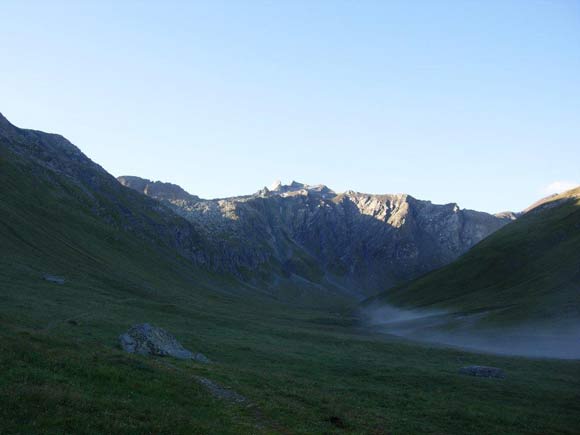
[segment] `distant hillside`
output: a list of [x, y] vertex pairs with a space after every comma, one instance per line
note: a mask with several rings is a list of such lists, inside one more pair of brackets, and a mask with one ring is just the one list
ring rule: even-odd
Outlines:
[[248, 272], [246, 276], [258, 273], [272, 277], [282, 277], [293, 280], [295, 285], [302, 286], [308, 283], [333, 287], [356, 296], [369, 295], [425, 273], [449, 263], [487, 236], [514, 219], [514, 215], [496, 216], [485, 213], [461, 209], [455, 204], [438, 205], [416, 199], [409, 195], [374, 195], [350, 191], [338, 194], [324, 185], [310, 186], [296, 181], [288, 185], [277, 184], [270, 189], [265, 188], [252, 195], [211, 200], [205, 200], [184, 191], [181, 187], [168, 183], [154, 182], [136, 177], [123, 176], [118, 179], [124, 185], [157, 199], [194, 224], [197, 231], [213, 244], [220, 253], [216, 261], [224, 261], [223, 266]]
[[[365, 302], [366, 307], [388, 306], [434, 313], [449, 312], [464, 313], [457, 325], [467, 320], [475, 327], [496, 326], [541, 325], [557, 330], [577, 331], [580, 337], [580, 187], [559, 195], [555, 195], [538, 202], [515, 222], [503, 228], [480, 243], [456, 261], [445, 267], [404, 285], [399, 286]], [[478, 314], [474, 318], [466, 314]]]
[[497, 217], [484, 213], [461, 209], [455, 204], [437, 205], [405, 195], [374, 195], [351, 192], [337, 194], [324, 185], [310, 186], [295, 182], [287, 186], [279, 184], [272, 189], [265, 188], [252, 195], [214, 200], [205, 200], [190, 194], [177, 185], [150, 181], [134, 177], [120, 177], [119, 182], [62, 136], [18, 128], [0, 117], [0, 136], [4, 186], [13, 186], [2, 195], [6, 219], [15, 219], [14, 231], [31, 234], [33, 230], [19, 231], [18, 227], [26, 224], [15, 217], [20, 213], [28, 213], [36, 208], [43, 208], [44, 221], [37, 213], [28, 223], [35, 222], [36, 231], [59, 222], [72, 235], [74, 227], [104, 226], [115, 232], [115, 239], [129, 234], [170, 258], [178, 257], [193, 269], [227, 276], [239, 283], [239, 291], [250, 291], [276, 298], [308, 304], [327, 304], [371, 295], [449, 263], [484, 238], [510, 221], [510, 217]]
[[[3, 187], [0, 197], [2, 240], [4, 247], [13, 247], [13, 257], [27, 245], [30, 249], [23, 258], [33, 255], [53, 255], [57, 273], [66, 274], [79, 271], [71, 267], [84, 255], [114, 267], [125, 262], [118, 259], [118, 255], [131, 255], [142, 264], [154, 258], [162, 258], [166, 268], [187, 268], [190, 276], [213, 276], [216, 283], [228, 282], [228, 291], [313, 305], [342, 303], [345, 297], [335, 289], [318, 285], [303, 285], [299, 288], [288, 279], [281, 277], [275, 286], [267, 284], [275, 274], [268, 263], [258, 270], [237, 261], [236, 254], [228, 251], [218, 239], [210, 238], [191, 223], [157, 200], [122, 186], [117, 180], [62, 136], [38, 131], [17, 128], [0, 115], [0, 181]], [[176, 189], [172, 198], [195, 198]], [[150, 191], [160, 193], [159, 186], [153, 186]]]

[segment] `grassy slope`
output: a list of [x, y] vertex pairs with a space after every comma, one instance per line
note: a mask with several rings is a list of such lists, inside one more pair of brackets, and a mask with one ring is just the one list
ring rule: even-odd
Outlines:
[[[229, 295], [233, 282], [192, 269], [179, 258], [100, 220], [70, 194], [76, 187], [61, 178], [59, 187], [40, 182], [1, 153], [0, 164], [0, 433], [395, 433], [573, 433], [580, 425], [580, 367], [578, 362], [532, 360], [486, 356], [412, 344], [394, 339], [377, 337], [357, 328], [353, 320], [343, 315], [277, 304], [273, 300]], [[124, 354], [117, 347], [117, 335], [132, 324], [147, 321], [172, 331], [190, 349], [203, 352], [217, 363], [206, 367], [192, 362], [171, 362], [179, 369], [171, 369], [161, 360]], [[234, 388], [255, 403], [254, 408], [225, 404], [213, 398], [190, 378], [199, 374]], [[509, 372], [507, 381], [466, 378], [455, 373], [460, 366], [475, 363], [501, 366]], [[63, 274], [68, 280], [63, 286], [41, 280], [43, 273]], [[330, 416], [340, 416], [346, 427], [342, 430], [328, 421]]]
[[531, 212], [487, 238], [455, 262], [447, 266], [372, 299], [369, 303], [382, 302], [409, 308], [439, 308], [469, 311], [497, 309], [486, 318], [489, 323], [515, 324], [526, 322], [536, 322], [558, 327], [577, 325], [580, 319], [580, 216], [580, 188], [553, 198], [549, 202], [568, 199], [562, 202], [554, 202], [552, 207], [544, 206]]

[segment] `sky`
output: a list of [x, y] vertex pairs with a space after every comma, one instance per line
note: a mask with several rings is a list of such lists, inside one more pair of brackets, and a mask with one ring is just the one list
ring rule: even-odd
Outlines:
[[406, 193], [438, 203], [456, 202], [462, 207], [486, 211], [521, 210], [542, 196], [580, 184], [580, 0], [340, 1], [307, 0], [153, 1], [54, 1], [3, 0], [0, 4], [0, 112], [17, 126], [62, 134], [113, 175], [133, 175], [176, 183], [192, 193], [207, 198], [249, 194], [277, 180], [327, 185], [337, 191], [352, 190], [371, 193]]

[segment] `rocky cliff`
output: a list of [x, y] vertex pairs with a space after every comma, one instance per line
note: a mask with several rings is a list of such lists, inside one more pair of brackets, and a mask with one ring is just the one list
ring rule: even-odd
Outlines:
[[312, 186], [296, 182], [286, 185], [279, 183], [247, 196], [208, 200], [190, 194], [177, 185], [151, 181], [136, 177], [120, 177], [118, 181], [62, 136], [17, 128], [0, 115], [0, 164], [8, 165], [25, 179], [49, 189], [58, 208], [87, 214], [96, 222], [133, 235], [170, 255], [177, 253], [192, 266], [238, 278], [241, 286], [282, 298], [306, 300], [315, 294], [322, 300], [338, 295], [360, 297], [370, 295], [449, 263], [485, 237], [510, 221], [510, 217], [502, 217], [461, 209], [455, 204], [437, 205], [405, 195], [373, 195], [354, 192], [336, 193], [324, 185]]
[[403, 194], [393, 195], [376, 195], [354, 192], [336, 193], [324, 185], [312, 186], [296, 182], [287, 185], [275, 184], [271, 189], [265, 188], [252, 195], [212, 200], [207, 200], [185, 193], [180, 187], [167, 183], [153, 182], [136, 177], [118, 177], [122, 184], [161, 201], [189, 221], [217, 249], [219, 267], [270, 276], [274, 281], [279, 276], [332, 286], [361, 295], [367, 295], [420, 275], [449, 263], [487, 236], [509, 222], [512, 218], [473, 211], [460, 209], [457, 204], [438, 205]]

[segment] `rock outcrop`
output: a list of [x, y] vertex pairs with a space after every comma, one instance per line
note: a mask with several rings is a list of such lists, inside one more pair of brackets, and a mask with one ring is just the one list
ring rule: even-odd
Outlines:
[[49, 282], [62, 285], [65, 284], [66, 281], [64, 277], [62, 277], [54, 275], [48, 274], [43, 275], [43, 277], [44, 280]]
[[193, 353], [182, 346], [176, 339], [176, 338], [163, 329], [144, 323], [145, 324], [135, 325], [119, 337], [121, 347], [127, 352], [144, 355], [161, 356], [170, 356], [179, 359], [184, 359], [195, 360], [202, 363], [210, 363], [210, 360], [201, 353]]
[[457, 204], [436, 205], [404, 194], [392, 195], [377, 195], [354, 192], [337, 193], [323, 185], [312, 186], [296, 182], [286, 185], [277, 183], [252, 195], [211, 200], [182, 195], [178, 200], [165, 192], [157, 193], [148, 186], [160, 184], [134, 177], [119, 177], [124, 185], [161, 201], [193, 224], [196, 229], [214, 248], [215, 256], [210, 260], [216, 269], [233, 270], [251, 270], [286, 277], [299, 277], [310, 282], [326, 285], [331, 284], [364, 296], [385, 289], [449, 263], [487, 236], [511, 221], [513, 216], [495, 216], [485, 213], [460, 209]]
[[171, 183], [165, 183], [157, 181], [153, 182], [137, 177], [123, 176], [118, 178], [118, 180], [122, 185], [130, 187], [151, 197], [162, 199], [174, 202], [183, 201], [194, 201], [199, 200], [199, 197], [190, 194], [179, 186]]

